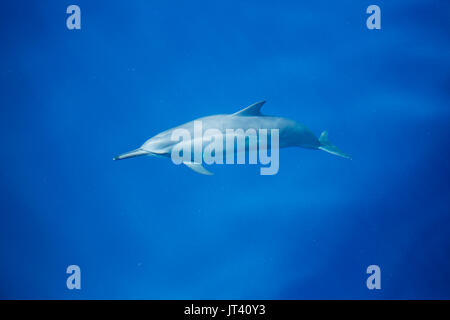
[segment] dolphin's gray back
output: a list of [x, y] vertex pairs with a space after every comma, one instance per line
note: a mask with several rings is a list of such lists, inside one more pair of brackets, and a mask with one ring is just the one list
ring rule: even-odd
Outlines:
[[224, 115], [217, 115], [198, 119], [202, 120], [204, 128], [218, 128], [224, 135], [226, 129], [244, 129], [242, 130], [254, 129], [258, 131], [260, 129], [267, 129], [270, 136], [270, 130], [275, 129], [279, 129], [279, 142], [281, 147], [299, 146], [309, 148], [317, 148], [320, 146], [320, 142], [312, 132], [304, 125], [293, 120], [281, 117], [265, 116], [246, 116]]
[[225, 114], [227, 115], [217, 115], [209, 116], [197, 119], [165, 131], [148, 140], [143, 147], [156, 153], [162, 154], [169, 153], [171, 149], [177, 142], [171, 140], [172, 132], [177, 129], [184, 129], [188, 131], [193, 139], [194, 135], [194, 121], [201, 121], [203, 132], [209, 129], [217, 129], [225, 136], [227, 129], [235, 130], [240, 129], [245, 131], [249, 129], [254, 129], [258, 132], [259, 129], [267, 129], [270, 137], [270, 129], [279, 129], [279, 144], [280, 148], [295, 146], [307, 148], [312, 148], [316, 149], [320, 146], [320, 142], [312, 132], [305, 126], [293, 120], [281, 117], [265, 116], [239, 116]]

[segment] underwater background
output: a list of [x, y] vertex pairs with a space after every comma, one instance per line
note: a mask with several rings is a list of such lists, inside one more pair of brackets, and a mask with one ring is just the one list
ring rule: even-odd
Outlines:
[[[86, 1], [4, 1], [0, 15], [0, 144], [0, 299], [450, 299], [450, 175], [449, 154], [450, 132], [450, 2], [433, 0], [369, 1]], [[350, 161], [321, 151], [294, 148], [281, 150], [279, 174], [261, 177], [258, 165], [217, 165], [209, 167], [215, 176], [202, 176], [167, 159], [146, 157], [113, 162], [112, 157], [135, 148], [159, 132], [205, 115], [235, 112], [259, 100], [268, 100], [261, 112], [294, 119], [308, 126], [317, 136], [326, 129], [332, 142], [354, 158]], [[81, 7], [81, 30], [66, 29], [66, 7], [74, 3]], [[81, 290], [66, 289], [66, 267], [73, 264], [81, 267]], [[381, 7], [381, 30], [366, 29], [367, 7], [373, 3]], [[381, 267], [381, 290], [367, 290], [367, 267], [373, 264]]]

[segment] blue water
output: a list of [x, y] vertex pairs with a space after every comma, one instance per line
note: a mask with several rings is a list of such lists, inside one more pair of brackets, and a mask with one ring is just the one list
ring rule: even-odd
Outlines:
[[[149, 299], [408, 299], [450, 298], [450, 166], [448, 161], [450, 136], [450, 5], [448, 1], [415, 0], [389, 1], [124, 1], [5, 1], [0, 17], [0, 143], [0, 299], [144, 298]], [[235, 112], [258, 100], [267, 100], [264, 113], [288, 117], [307, 125], [317, 135], [328, 129], [331, 141], [354, 158], [350, 161], [319, 151], [296, 148], [280, 150], [280, 172], [273, 176], [261, 176], [257, 165], [209, 167], [215, 176], [201, 176], [166, 159], [145, 157], [113, 162], [112, 156], [134, 149], [156, 133], [202, 116]], [[381, 30], [366, 29], [366, 7], [372, 3], [381, 7]], [[66, 289], [66, 267], [73, 264], [81, 267], [81, 290]], [[66, 29], [67, 5], [76, 3], [81, 9], [81, 30]], [[366, 289], [366, 268], [373, 264], [381, 267], [381, 290]]]

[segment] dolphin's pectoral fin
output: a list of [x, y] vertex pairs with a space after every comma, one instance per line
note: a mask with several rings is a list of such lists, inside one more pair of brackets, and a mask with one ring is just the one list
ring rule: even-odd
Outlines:
[[321, 145], [318, 149], [322, 150], [335, 155], [348, 159], [352, 159], [350, 156], [344, 153], [337, 147], [331, 143], [328, 139], [328, 133], [327, 131], [323, 131], [319, 139]]
[[212, 175], [214, 174], [204, 168], [202, 165], [203, 164], [198, 163], [185, 161], [185, 162], [182, 163], [184, 164], [191, 169], [196, 172], [200, 174], [207, 175]]
[[234, 116], [262, 116], [261, 112], [260, 111], [262, 106], [265, 102], [266, 101], [262, 101], [253, 104], [231, 115]]

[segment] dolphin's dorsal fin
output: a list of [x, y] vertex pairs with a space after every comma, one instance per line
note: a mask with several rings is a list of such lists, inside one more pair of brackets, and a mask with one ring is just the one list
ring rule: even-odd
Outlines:
[[234, 116], [262, 116], [261, 111], [260, 113], [261, 108], [266, 101], [262, 101], [253, 104], [231, 115]]

